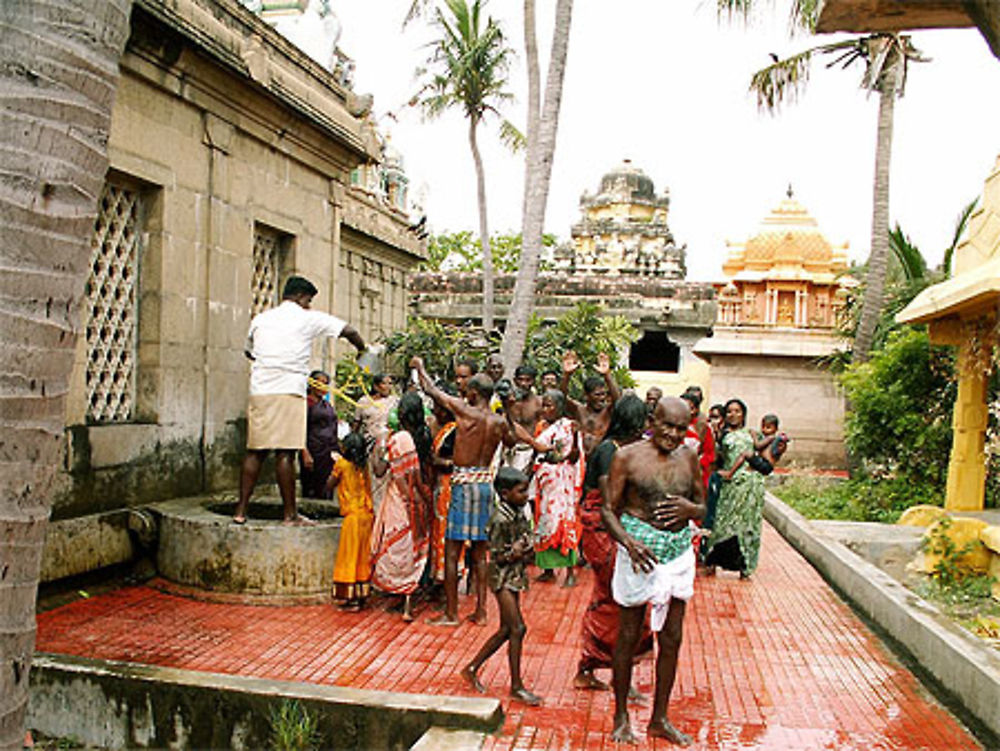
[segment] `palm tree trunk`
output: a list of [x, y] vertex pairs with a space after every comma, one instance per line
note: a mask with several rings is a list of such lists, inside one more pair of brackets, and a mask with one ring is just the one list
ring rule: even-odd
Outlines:
[[873, 192], [873, 212], [870, 254], [860, 317], [854, 343], [853, 355], [856, 361], [867, 362], [872, 346], [875, 332], [884, 301], [884, 293], [889, 247], [889, 193], [891, 153], [893, 130], [894, 107], [903, 67], [902, 55], [892, 52], [897, 59], [887, 63], [883, 79], [879, 86], [879, 106], [875, 172]]
[[0, 598], [0, 748], [21, 749], [28, 692], [28, 674], [35, 641], [35, 605], [41, 557], [54, 480], [62, 457], [65, 402], [79, 324], [78, 315], [89, 259], [89, 241], [107, 168], [107, 142], [119, 60], [127, 38], [131, 0], [66, 0], [42, 3], [35, 0], [1, 0], [0, 11], [0, 267], [0, 446]]
[[477, 197], [479, 212], [479, 227], [483, 264], [483, 301], [482, 326], [487, 331], [492, 331], [494, 327], [494, 274], [492, 254], [488, 229], [485, 178], [483, 164], [477, 141], [477, 133], [478, 119], [470, 117], [469, 128], [469, 141], [476, 171], [477, 189]]
[[526, 162], [525, 197], [523, 205], [522, 250], [520, 265], [507, 321], [503, 345], [503, 359], [506, 371], [511, 372], [520, 362], [523, 352], [528, 323], [533, 309], [538, 268], [542, 249], [542, 239], [556, 140], [572, 15], [573, 0], [558, 0], [555, 13], [551, 51], [543, 103], [537, 126], [528, 136], [529, 142]]
[[[525, 59], [528, 85], [526, 135], [525, 182], [522, 198], [522, 226], [527, 208], [527, 199], [529, 192], [527, 185], [532, 176], [530, 165], [534, 163], [534, 151], [537, 147], [537, 134], [540, 115], [540, 73], [537, 42], [536, 25], [535, 0], [525, 0], [523, 15], [525, 47]], [[522, 237], [522, 253], [523, 251], [523, 235]]]

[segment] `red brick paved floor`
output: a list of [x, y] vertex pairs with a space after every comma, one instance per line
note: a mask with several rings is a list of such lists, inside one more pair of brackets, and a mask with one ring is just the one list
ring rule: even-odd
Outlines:
[[[760, 570], [746, 583], [731, 575], [697, 579], [695, 597], [690, 605], [670, 718], [703, 749], [973, 749], [981, 746], [927, 691], [776, 532], [766, 527]], [[138, 585], [70, 604], [38, 615], [37, 650], [207, 671], [395, 691], [441, 694], [468, 694], [455, 672], [473, 655], [490, 630], [466, 624], [455, 630], [438, 630], [419, 621], [406, 626], [397, 614], [376, 610], [351, 615], [325, 605], [277, 608], [201, 603]], [[497, 653], [486, 665], [482, 676], [492, 695], [503, 698], [507, 718], [501, 733], [487, 742], [489, 750], [611, 749], [611, 694], [573, 690], [571, 683], [578, 657], [580, 620], [589, 598], [590, 572], [585, 570], [581, 585], [569, 591], [554, 585], [534, 585], [524, 603], [528, 632], [523, 666], [526, 684], [546, 699], [542, 708], [528, 708], [506, 701], [506, 652]], [[633, 726], [643, 736], [641, 748], [667, 749], [668, 743], [643, 737], [649, 708], [632, 707]], [[641, 691], [652, 691], [652, 662], [646, 660], [636, 670]], [[490, 628], [497, 626], [496, 610], [491, 601]]]

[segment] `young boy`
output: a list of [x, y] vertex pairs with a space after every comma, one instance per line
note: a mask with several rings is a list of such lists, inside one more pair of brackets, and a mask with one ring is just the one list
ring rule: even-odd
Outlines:
[[522, 645], [526, 629], [519, 606], [519, 594], [528, 588], [526, 565], [534, 556], [530, 522], [522, 511], [527, 500], [529, 479], [524, 473], [511, 467], [500, 467], [494, 481], [494, 487], [500, 499], [486, 527], [489, 549], [488, 584], [495, 596], [499, 607], [501, 623], [498, 631], [487, 640], [473, 659], [460, 673], [480, 694], [487, 692], [477, 674], [483, 663], [507, 641], [509, 666], [511, 679], [510, 696], [532, 706], [541, 705], [541, 698], [527, 690], [523, 685], [520, 668]]
[[772, 473], [776, 465], [785, 451], [790, 440], [786, 433], [778, 433], [779, 419], [775, 414], [766, 414], [761, 420], [761, 432], [759, 436], [754, 442], [755, 453], [747, 452], [740, 456], [729, 471], [723, 474], [726, 479], [730, 479], [744, 461], [754, 470], [765, 476]]

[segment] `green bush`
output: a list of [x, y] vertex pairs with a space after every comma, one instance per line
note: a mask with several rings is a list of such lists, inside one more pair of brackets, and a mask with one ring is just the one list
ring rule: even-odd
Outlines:
[[[539, 373], [550, 368], [562, 373], [562, 355], [573, 349], [584, 365], [571, 379], [570, 391], [576, 398], [582, 396], [582, 380], [592, 373], [599, 353], [607, 353], [611, 358], [617, 383], [623, 388], [633, 386], [635, 382], [625, 364], [619, 362], [619, 358], [639, 336], [638, 330], [623, 317], [606, 315], [601, 306], [584, 302], [578, 304], [553, 323], [545, 322], [535, 316], [530, 322], [522, 362], [538, 367]], [[409, 372], [408, 361], [416, 354], [423, 359], [428, 373], [435, 378], [450, 380], [454, 377], [454, 363], [460, 358], [471, 358], [484, 367], [486, 356], [500, 350], [500, 340], [494, 335], [488, 335], [476, 327], [447, 324], [431, 319], [411, 317], [405, 329], [395, 332], [384, 338], [389, 371], [400, 376]], [[342, 370], [338, 364], [338, 382], [350, 376], [346, 364]]]
[[569, 392], [575, 398], [582, 398], [584, 378], [593, 374], [598, 355], [603, 353], [610, 356], [617, 384], [623, 388], [635, 386], [635, 382], [626, 364], [619, 361], [619, 357], [629, 351], [631, 344], [639, 338], [639, 331], [623, 316], [605, 314], [602, 306], [582, 301], [552, 324], [546, 323], [535, 317], [531, 320], [527, 334], [523, 362], [533, 365], [540, 373], [551, 368], [562, 373], [562, 356], [571, 349], [576, 352], [583, 366], [571, 379]]
[[920, 487], [919, 494], [942, 488], [946, 479], [947, 461], [951, 443], [951, 420], [956, 391], [953, 352], [948, 348], [930, 345], [926, 332], [910, 327], [903, 327], [889, 335], [884, 347], [873, 352], [869, 362], [853, 364], [839, 377], [850, 407], [845, 422], [845, 439], [849, 451], [861, 464], [864, 474], [875, 480], [894, 479]]

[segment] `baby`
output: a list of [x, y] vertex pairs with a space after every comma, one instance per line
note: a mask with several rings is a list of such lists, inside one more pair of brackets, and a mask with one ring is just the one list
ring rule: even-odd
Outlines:
[[784, 432], [778, 432], [779, 424], [779, 418], [773, 414], [767, 414], [761, 420], [761, 432], [754, 442], [755, 452], [746, 452], [739, 457], [727, 474], [730, 478], [745, 461], [754, 470], [765, 476], [772, 473], [776, 465], [786, 450], [790, 439]]

